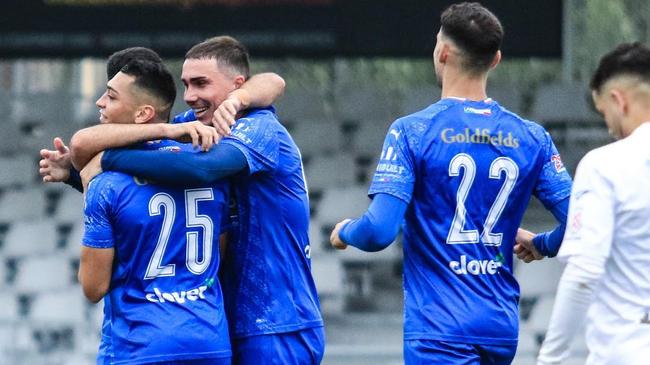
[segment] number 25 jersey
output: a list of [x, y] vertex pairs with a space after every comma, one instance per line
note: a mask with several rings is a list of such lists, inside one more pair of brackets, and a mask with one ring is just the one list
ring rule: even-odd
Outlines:
[[478, 102], [448, 97], [423, 110], [399, 119], [390, 126], [369, 194], [388, 193], [409, 203], [403, 228], [404, 242], [405, 340], [423, 339], [485, 344], [516, 345], [518, 333], [518, 308], [519, 288], [512, 271], [513, 245], [517, 231], [530, 198], [534, 194], [548, 209], [570, 195], [571, 180], [549, 135], [543, 128], [508, 111], [490, 99]]

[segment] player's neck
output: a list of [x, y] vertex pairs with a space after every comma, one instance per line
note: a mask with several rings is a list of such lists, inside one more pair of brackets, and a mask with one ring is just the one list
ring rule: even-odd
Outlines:
[[478, 77], [461, 73], [449, 73], [443, 78], [441, 98], [447, 98], [451, 97], [462, 98], [475, 101], [481, 101], [487, 99], [486, 87], [487, 83], [487, 75]]

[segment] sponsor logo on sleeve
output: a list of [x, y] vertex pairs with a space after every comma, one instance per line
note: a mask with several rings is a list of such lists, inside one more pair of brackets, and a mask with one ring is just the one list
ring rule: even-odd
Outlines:
[[555, 169], [558, 173], [565, 171], [565, 167], [564, 167], [563, 163], [559, 154], [555, 154], [551, 156], [551, 162], [553, 162]]

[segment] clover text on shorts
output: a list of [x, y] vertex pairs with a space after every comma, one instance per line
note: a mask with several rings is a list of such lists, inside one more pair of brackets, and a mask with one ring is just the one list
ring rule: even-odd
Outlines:
[[186, 291], [174, 292], [169, 293], [165, 292], [161, 292], [158, 288], [154, 288], [154, 293], [147, 293], [145, 297], [149, 301], [155, 303], [161, 303], [170, 302], [182, 304], [186, 302], [186, 300], [191, 301], [206, 299], [204, 292], [208, 289], [208, 286], [204, 285], [197, 288]]
[[498, 273], [498, 269], [502, 266], [502, 263], [497, 261], [491, 260], [473, 260], [467, 261], [467, 256], [463, 254], [460, 258], [460, 261], [453, 261], [449, 262], [449, 266], [455, 274], [462, 275], [482, 275], [486, 274], [493, 275]]

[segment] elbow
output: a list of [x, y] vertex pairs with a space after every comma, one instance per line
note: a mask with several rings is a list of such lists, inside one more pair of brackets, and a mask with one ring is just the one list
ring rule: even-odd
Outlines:
[[81, 284], [84, 296], [91, 302], [95, 304], [101, 301], [108, 291], [109, 283], [104, 283], [90, 282], [83, 277], [80, 272], [78, 275], [78, 279]]
[[105, 285], [82, 285], [83, 291], [85, 297], [91, 302], [95, 304], [101, 301], [108, 291], [108, 287]]
[[80, 130], [74, 134], [70, 141], [70, 156], [72, 164], [75, 169], [79, 171], [87, 164], [90, 159], [88, 156], [92, 153], [88, 148], [91, 144], [89, 137], [85, 131], [86, 130]]

